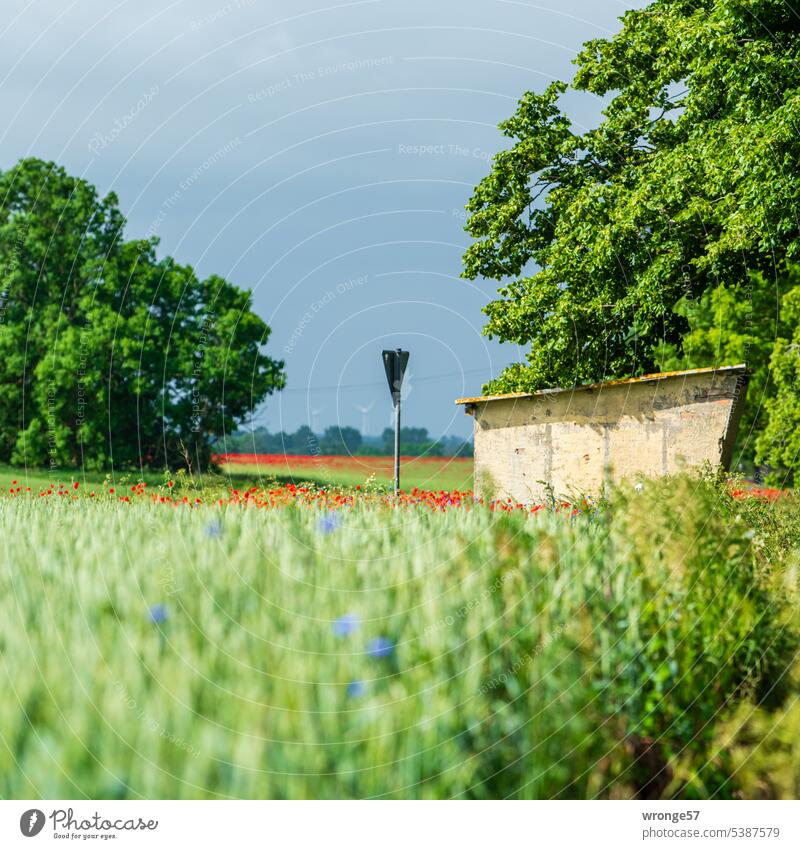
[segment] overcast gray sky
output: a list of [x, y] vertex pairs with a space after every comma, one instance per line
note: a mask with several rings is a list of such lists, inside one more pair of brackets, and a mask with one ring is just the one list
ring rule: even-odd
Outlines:
[[[437, 434], [470, 434], [472, 422], [452, 403], [525, 354], [514, 346], [494, 344], [481, 335], [483, 305], [494, 295], [495, 283], [460, 281], [461, 256], [469, 241], [463, 230], [465, 202], [502, 142], [495, 125], [512, 112], [521, 93], [573, 75], [572, 60], [583, 41], [616, 32], [620, 13], [644, 0], [565, 0], [537, 3], [520, 0], [359, 0], [355, 2], [236, 0], [74, 0], [4, 0], [0, 39], [0, 94], [5, 118], [0, 134], [0, 169], [30, 154], [55, 161], [119, 197], [131, 238], [158, 234], [162, 251], [194, 266], [201, 276], [214, 272], [254, 291], [255, 310], [274, 328], [268, 352], [287, 361], [288, 387], [269, 401], [260, 420], [273, 430], [338, 423], [361, 426], [365, 406], [369, 433], [390, 425], [391, 403], [380, 359], [381, 348], [402, 346], [412, 351], [403, 420]], [[597, 98], [571, 96], [568, 107], [577, 126], [595, 124], [603, 105]]]

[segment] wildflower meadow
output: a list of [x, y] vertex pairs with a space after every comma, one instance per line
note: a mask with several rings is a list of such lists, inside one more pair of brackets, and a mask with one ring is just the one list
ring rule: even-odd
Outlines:
[[[611, 493], [607, 499], [533, 506], [482, 502], [469, 491], [408, 491], [396, 496], [368, 486], [346, 489], [280, 484], [243, 490], [192, 488], [185, 480], [89, 487], [73, 481], [28, 489], [19, 479], [1, 498], [0, 637], [4, 699], [0, 700], [0, 795], [18, 798], [529, 798], [714, 797], [793, 792], [785, 783], [799, 764], [796, 737], [776, 737], [774, 728], [798, 723], [792, 663], [797, 649], [797, 562], [792, 540], [800, 517], [792, 497], [774, 499], [714, 481], [681, 476]], [[781, 717], [770, 733], [770, 764], [786, 763], [783, 774], [759, 760], [766, 717]]]

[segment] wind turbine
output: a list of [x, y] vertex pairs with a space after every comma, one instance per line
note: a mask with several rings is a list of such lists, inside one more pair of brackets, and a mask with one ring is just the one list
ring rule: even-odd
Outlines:
[[311, 409], [312, 419], [312, 423], [311, 427], [313, 431], [316, 435], [318, 426], [318, 415], [325, 410], [322, 408], [317, 409]]
[[374, 405], [375, 401], [374, 400], [367, 406], [355, 405], [356, 409], [360, 411], [362, 415], [362, 423], [361, 431], [362, 437], [367, 435], [367, 415], [371, 410]]
[[[407, 369], [404, 375], [403, 382], [401, 386], [400, 393], [401, 401], [405, 403], [413, 390], [413, 383], [414, 377], [413, 372], [409, 369]], [[394, 422], [395, 416], [394, 410], [390, 411], [389, 426], [392, 426]]]

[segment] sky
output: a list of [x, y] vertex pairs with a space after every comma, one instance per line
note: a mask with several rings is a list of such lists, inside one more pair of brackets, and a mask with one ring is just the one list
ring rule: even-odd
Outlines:
[[[253, 292], [254, 309], [273, 329], [265, 351], [286, 363], [287, 388], [270, 397], [254, 421], [274, 431], [350, 424], [376, 434], [392, 424], [391, 402], [380, 351], [402, 347], [411, 353], [403, 396], [403, 424], [428, 428], [432, 435], [471, 435], [472, 421], [454, 399], [480, 394], [481, 385], [512, 362], [524, 360], [525, 350], [483, 337], [483, 306], [495, 296], [497, 282], [461, 280], [461, 258], [469, 243], [464, 206], [504, 141], [497, 128], [526, 90], [542, 90], [552, 79], [571, 79], [574, 58], [584, 40], [612, 35], [625, 8], [645, 5], [644, 0], [565, 0], [537, 3], [514, 0], [359, 0], [355, 2], [236, 0], [73, 0], [4, 0], [0, 39], [0, 170], [29, 155], [53, 160], [107, 192], [114, 191], [128, 220], [127, 238], [159, 236], [159, 251], [195, 268], [202, 277], [215, 273]], [[596, 125], [605, 103], [590, 94], [569, 93], [564, 103], [577, 129]]]

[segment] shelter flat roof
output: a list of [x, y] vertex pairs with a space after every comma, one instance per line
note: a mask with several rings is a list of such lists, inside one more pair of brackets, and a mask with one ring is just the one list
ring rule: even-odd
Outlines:
[[544, 389], [529, 393], [512, 393], [495, 395], [460, 398], [455, 401], [456, 405], [484, 403], [499, 400], [520, 399], [545, 395], [568, 392], [572, 393], [580, 391], [596, 391], [608, 387], [639, 383], [654, 382], [662, 380], [700, 374], [737, 372], [746, 373], [746, 364], [738, 364], [729, 366], [702, 368], [650, 374], [638, 377], [608, 381], [597, 383], [580, 385], [570, 388], [556, 388]]

